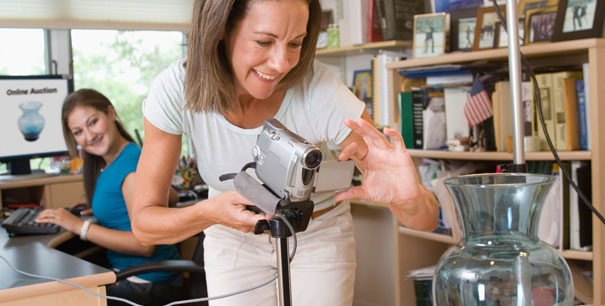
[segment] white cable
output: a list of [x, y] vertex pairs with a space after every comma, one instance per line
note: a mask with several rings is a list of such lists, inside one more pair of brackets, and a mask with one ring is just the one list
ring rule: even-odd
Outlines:
[[0, 259], [1, 259], [13, 270], [18, 273], [29, 277], [36, 278], [51, 280], [55, 281], [71, 286], [76, 287], [96, 296], [107, 299], [119, 301], [135, 306], [144, 306], [139, 304], [138, 304], [123, 298], [111, 296], [108, 296], [97, 293], [82, 286], [74, 283], [53, 277], [47, 276], [38, 275], [22, 271], [14, 267], [4, 256], [0, 255]]

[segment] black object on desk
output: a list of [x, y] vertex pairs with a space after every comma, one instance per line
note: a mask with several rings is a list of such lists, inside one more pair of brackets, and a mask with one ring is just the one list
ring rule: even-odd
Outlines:
[[18, 235], [47, 234], [56, 234], [60, 229], [58, 225], [50, 223], [37, 223], [34, 221], [39, 213], [44, 209], [42, 208], [25, 208], [21, 207], [16, 210], [7, 218], [2, 223], [2, 227], [4, 227], [11, 238]]

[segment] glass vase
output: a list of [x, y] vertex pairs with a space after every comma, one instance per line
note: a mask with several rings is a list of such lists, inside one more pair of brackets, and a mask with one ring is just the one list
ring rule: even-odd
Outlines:
[[453, 198], [460, 218], [464, 236], [461, 243], [450, 248], [441, 258], [437, 265], [433, 282], [433, 299], [436, 305], [458, 305], [462, 306], [491, 305], [573, 305], [574, 297], [573, 285], [569, 267], [560, 254], [549, 245], [541, 241], [537, 235], [541, 210], [546, 196], [554, 181], [552, 175], [518, 174], [490, 174], [459, 176], [447, 179], [445, 184]]
[[40, 133], [44, 126], [45, 120], [43, 116], [39, 114], [39, 110], [42, 106], [42, 102], [32, 101], [28, 101], [20, 104], [19, 105], [23, 113], [18, 119], [18, 126], [26, 141], [36, 141], [39, 137]]

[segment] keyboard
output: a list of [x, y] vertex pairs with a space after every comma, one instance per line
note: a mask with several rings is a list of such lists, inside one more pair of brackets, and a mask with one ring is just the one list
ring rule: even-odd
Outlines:
[[25, 208], [21, 207], [16, 210], [7, 218], [2, 223], [2, 227], [4, 227], [8, 233], [10, 237], [21, 235], [53, 234], [57, 233], [61, 229], [58, 225], [50, 223], [37, 223], [34, 221], [39, 213], [44, 209], [42, 208]]

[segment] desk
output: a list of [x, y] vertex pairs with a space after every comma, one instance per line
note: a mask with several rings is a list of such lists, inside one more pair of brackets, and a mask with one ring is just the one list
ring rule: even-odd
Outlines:
[[[115, 274], [111, 271], [78, 258], [48, 247], [50, 245], [57, 245], [73, 236], [70, 232], [64, 232], [54, 235], [25, 236], [9, 238], [5, 230], [0, 227], [0, 254], [6, 258], [10, 263], [18, 269], [26, 272], [63, 279], [83, 286], [97, 293], [106, 294], [105, 285], [115, 283]], [[64, 306], [97, 305], [102, 306], [106, 305], [106, 300], [88, 293], [78, 288], [54, 281], [28, 277], [19, 274], [14, 271], [4, 262], [0, 260], [0, 305], [12, 306], [59, 305]]]
[[16, 203], [39, 204], [46, 208], [55, 208], [68, 207], [84, 197], [84, 191], [82, 175], [61, 175], [35, 174], [33, 175], [13, 176], [0, 176], [0, 207], [5, 203]]

